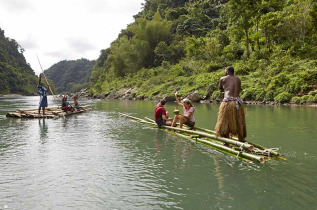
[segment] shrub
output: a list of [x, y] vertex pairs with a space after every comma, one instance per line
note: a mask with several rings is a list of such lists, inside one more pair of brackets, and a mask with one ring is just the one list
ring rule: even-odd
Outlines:
[[255, 88], [248, 88], [246, 89], [245, 89], [242, 95], [242, 99], [245, 100], [254, 100], [255, 98], [257, 89]]
[[206, 68], [206, 72], [214, 72], [222, 68], [222, 67], [219, 63], [212, 61], [211, 62], [207, 64], [205, 68]]
[[222, 96], [222, 92], [221, 94], [220, 90], [217, 90], [213, 92], [211, 98], [212, 100], [216, 100], [218, 98]]
[[256, 92], [255, 100], [259, 101], [264, 100], [266, 92], [264, 90], [260, 89], [259, 88]]
[[307, 102], [316, 103], [317, 103], [317, 95], [313, 96], [312, 95], [308, 95]]
[[264, 101], [273, 101], [274, 99], [274, 91], [267, 91], [264, 98]]
[[317, 94], [317, 90], [313, 91], [311, 91], [307, 94], [311, 96], [316, 96]]
[[292, 98], [291, 101], [292, 102], [297, 103], [295, 104], [300, 104], [301, 98], [301, 97], [296, 96]]
[[300, 104], [302, 104], [306, 103], [309, 97], [308, 95], [303, 95], [305, 96], [302, 96], [300, 100]]
[[292, 97], [293, 96], [289, 93], [287, 92], [283, 92], [279, 94], [275, 97], [274, 96], [274, 101], [280, 103], [286, 103], [290, 101]]

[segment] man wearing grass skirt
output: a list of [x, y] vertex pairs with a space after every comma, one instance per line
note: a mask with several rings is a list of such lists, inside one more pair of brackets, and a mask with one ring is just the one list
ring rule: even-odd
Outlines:
[[218, 118], [215, 130], [216, 130], [216, 135], [223, 137], [230, 138], [234, 136], [238, 137], [239, 141], [244, 142], [247, 135], [246, 128], [245, 113], [245, 109], [243, 105], [243, 102], [239, 95], [241, 88], [241, 80], [234, 75], [234, 69], [231, 65], [225, 69], [225, 76], [219, 79], [219, 89], [224, 91], [224, 98], [219, 108]]
[[[40, 114], [40, 111], [42, 107], [43, 113], [43, 117], [45, 114], [45, 107], [49, 106], [48, 105], [47, 100], [47, 88], [44, 87], [42, 81], [41, 83], [42, 74], [40, 74], [39, 77], [39, 83], [37, 87], [38, 88], [38, 92], [40, 96], [40, 100], [39, 105], [38, 114]], [[49, 88], [49, 85], [48, 86]]]

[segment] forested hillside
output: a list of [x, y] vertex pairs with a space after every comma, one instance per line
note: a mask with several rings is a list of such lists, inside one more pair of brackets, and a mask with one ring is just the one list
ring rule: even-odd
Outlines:
[[45, 75], [51, 80], [52, 80], [55, 86], [57, 93], [73, 93], [79, 91], [80, 89], [87, 88], [89, 84], [89, 81], [92, 69], [96, 62], [94, 61], [90, 61], [86, 59], [82, 58], [82, 59], [67, 61], [68, 60], [61, 61], [55, 64], [45, 71]]
[[[214, 83], [216, 89], [219, 78], [224, 75], [224, 67], [231, 65], [235, 67], [236, 75], [241, 78], [243, 90], [241, 95], [245, 100], [272, 101], [280, 103], [292, 101], [298, 103], [317, 102], [316, 90], [317, 85], [317, 3], [313, 0], [171, 0], [146, 0], [142, 11], [135, 16], [135, 21], [122, 31], [109, 48], [102, 51], [92, 72], [90, 84], [90, 95], [96, 95], [125, 88], [137, 88], [136, 95], [148, 98], [172, 95], [176, 87], [180, 87], [180, 94], [185, 95], [196, 90], [201, 96], [205, 95], [209, 84]], [[217, 90], [210, 96], [214, 99], [222, 94]]]
[[36, 85], [37, 87], [37, 77], [32, 69], [26, 61], [23, 54], [24, 50], [14, 39], [9, 38], [4, 36], [4, 30], [0, 29], [0, 94], [14, 94], [31, 95], [36, 94], [37, 90]]

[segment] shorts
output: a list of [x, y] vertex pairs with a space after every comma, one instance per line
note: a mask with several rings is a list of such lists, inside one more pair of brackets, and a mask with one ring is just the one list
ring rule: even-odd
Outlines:
[[196, 122], [192, 122], [192, 121], [188, 119], [186, 123], [184, 124], [190, 127], [194, 127], [195, 123]]
[[158, 119], [156, 123], [157, 123], [158, 127], [161, 127], [162, 125], [166, 125], [166, 121], [161, 118], [159, 119]]

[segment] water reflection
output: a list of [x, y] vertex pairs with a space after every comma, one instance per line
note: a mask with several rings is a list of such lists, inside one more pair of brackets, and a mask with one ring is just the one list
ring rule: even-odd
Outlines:
[[[316, 142], [316, 113], [314, 109], [299, 108], [248, 106], [247, 121], [250, 141], [272, 147], [280, 147], [281, 152], [288, 157], [288, 161], [272, 161], [263, 165], [247, 163], [204, 146], [188, 141], [169, 133], [118, 117], [118, 112], [125, 112], [137, 117], [149, 116], [153, 118], [154, 103], [147, 101], [98, 101], [92, 105], [94, 111], [80, 115], [74, 115], [56, 120], [48, 119], [18, 119], [0, 118], [0, 187], [1, 191], [0, 208], [21, 209], [53, 209], [57, 206], [78, 209], [228, 209], [245, 209], [246, 205], [254, 209], [314, 209], [316, 202]], [[196, 112], [198, 127], [214, 128], [219, 105], [202, 105], [196, 104]], [[38, 105], [38, 98], [30, 97], [0, 102], [0, 111], [2, 115], [18, 107], [30, 107]], [[174, 105], [167, 103], [167, 108], [173, 109]]]
[[42, 143], [46, 143], [45, 142], [47, 138], [48, 130], [48, 126], [45, 121], [47, 120], [43, 118], [44, 119], [39, 119], [39, 125], [40, 131], [39, 129], [40, 133], [39, 132], [40, 136], [40, 139]]
[[224, 180], [224, 178], [222, 174], [219, 160], [217, 156], [214, 156], [213, 159], [214, 159], [215, 167], [215, 171], [218, 183], [219, 194], [217, 195], [217, 199], [220, 200], [224, 200], [225, 198]]

